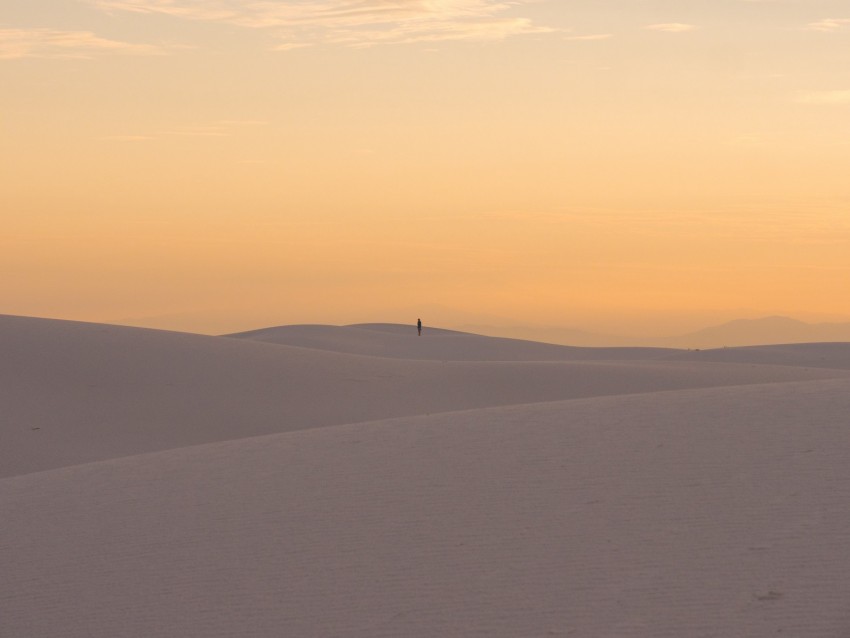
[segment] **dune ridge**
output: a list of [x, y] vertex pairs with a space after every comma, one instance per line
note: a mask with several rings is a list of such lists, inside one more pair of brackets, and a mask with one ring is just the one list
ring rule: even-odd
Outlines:
[[650, 359], [674, 352], [667, 348], [616, 347], [593, 348], [558, 345], [517, 339], [486, 336], [464, 332], [425, 327], [422, 338], [417, 336], [416, 327], [396, 324], [356, 324], [350, 326], [304, 325], [282, 326], [226, 335], [234, 338], [357, 354], [405, 359], [468, 361], [538, 361]]

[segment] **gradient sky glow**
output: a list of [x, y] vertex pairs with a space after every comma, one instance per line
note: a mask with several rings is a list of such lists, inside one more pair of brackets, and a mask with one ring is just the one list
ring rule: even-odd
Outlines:
[[217, 332], [287, 323], [426, 320], [443, 325], [480, 321], [571, 326], [626, 335], [683, 330], [733, 318], [783, 313], [807, 320], [850, 319], [850, 6], [845, 0], [4, 0], [0, 8], [0, 312], [97, 321], [133, 321], [161, 327]]

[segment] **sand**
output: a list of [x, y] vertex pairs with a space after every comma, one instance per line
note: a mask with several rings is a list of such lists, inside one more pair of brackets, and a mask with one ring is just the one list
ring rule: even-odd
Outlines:
[[849, 590], [850, 498], [850, 348], [845, 344], [812, 344], [699, 352], [577, 349], [427, 330], [421, 338], [397, 326], [287, 327], [235, 339], [18, 317], [0, 317], [0, 437], [0, 636], [530, 636], [751, 637], [772, 635], [837, 637], [850, 634]]

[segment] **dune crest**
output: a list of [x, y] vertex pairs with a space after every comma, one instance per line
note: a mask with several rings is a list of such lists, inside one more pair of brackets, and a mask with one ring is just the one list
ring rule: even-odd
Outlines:
[[415, 325], [387, 324], [358, 324], [347, 326], [309, 325], [282, 326], [226, 335], [235, 338], [339, 352], [391, 358], [454, 361], [541, 361], [653, 359], [674, 351], [669, 349], [632, 347], [596, 348], [566, 346], [516, 339], [486, 336], [425, 326], [421, 339], [417, 335]]

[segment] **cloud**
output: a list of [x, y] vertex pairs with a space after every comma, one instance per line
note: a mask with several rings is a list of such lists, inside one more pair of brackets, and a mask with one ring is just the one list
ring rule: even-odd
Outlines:
[[551, 29], [536, 27], [526, 18], [507, 19], [447, 21], [440, 20], [420, 21], [413, 23], [401, 23], [381, 30], [345, 29], [337, 29], [327, 34], [325, 40], [330, 43], [358, 47], [366, 47], [381, 44], [402, 44], [422, 42], [434, 42], [456, 40], [479, 41], [501, 40], [514, 35], [551, 32]]
[[172, 129], [159, 131], [156, 136], [203, 137], [229, 137], [233, 133], [222, 126], [212, 125], [191, 125], [193, 126], [180, 127]]
[[303, 42], [285, 42], [272, 47], [272, 50], [277, 51], [288, 51], [312, 46], [312, 44]]
[[572, 41], [595, 41], [609, 39], [614, 35], [609, 33], [610, 34], [593, 34], [574, 36], [569, 36], [564, 38], [565, 40]]
[[90, 32], [84, 31], [67, 31], [45, 28], [31, 28], [29, 29], [0, 29], [0, 59], [39, 58], [77, 58], [87, 59], [104, 54], [160, 55], [165, 53], [164, 49], [152, 45], [134, 44], [101, 38]]
[[696, 29], [695, 25], [680, 23], [662, 23], [658, 24], [646, 25], [644, 28], [650, 30], [672, 33], [679, 33], [691, 31]]
[[828, 90], [826, 91], [815, 91], [802, 93], [798, 95], [796, 100], [798, 103], [809, 104], [827, 105], [842, 104], [850, 104], [850, 90]]
[[498, 40], [517, 35], [552, 32], [556, 29], [535, 25], [530, 19], [510, 14], [533, 0], [304, 0], [300, 2], [270, 2], [266, 0], [86, 0], [102, 9], [166, 15], [186, 19], [227, 23], [241, 27], [272, 30], [281, 41], [275, 50], [288, 50], [316, 44], [335, 44], [353, 46], [458, 40]]
[[808, 30], [826, 32], [835, 32], [841, 30], [846, 27], [850, 26], [850, 18], [829, 18], [810, 23], [806, 26]]

